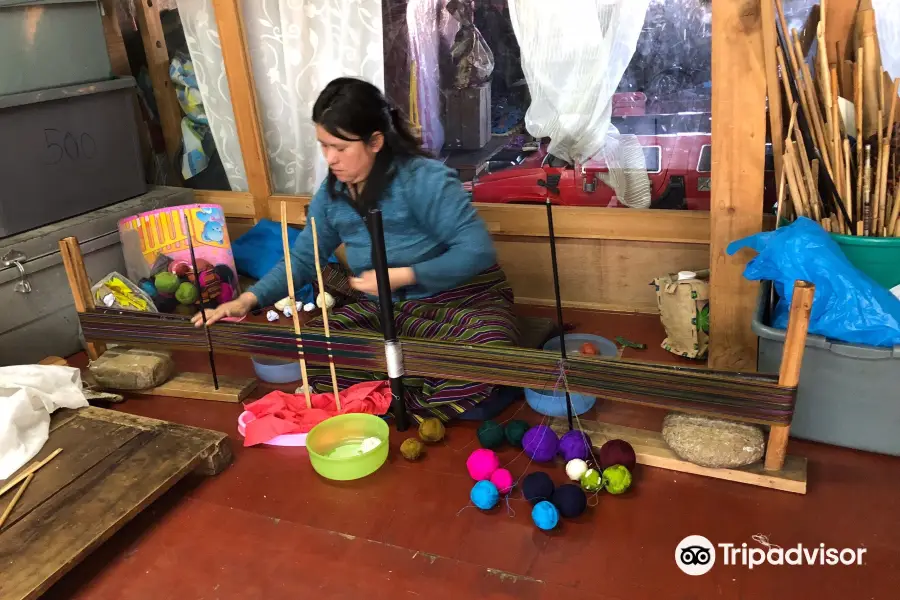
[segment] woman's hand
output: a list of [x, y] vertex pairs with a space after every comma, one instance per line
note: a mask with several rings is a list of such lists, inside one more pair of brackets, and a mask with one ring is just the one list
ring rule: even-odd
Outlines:
[[[239, 318], [246, 316], [254, 307], [257, 302], [256, 296], [250, 292], [245, 292], [236, 299], [222, 304], [214, 309], [205, 309], [206, 323], [208, 326], [226, 317]], [[203, 316], [198, 312], [192, 319], [192, 323], [197, 327], [203, 326]]]
[[[416, 281], [414, 270], [410, 267], [400, 267], [398, 268], [389, 268], [388, 272], [391, 290], [393, 290], [414, 285]], [[374, 270], [369, 270], [364, 272], [358, 277], [349, 279], [353, 288], [361, 292], [372, 295], [377, 295], [378, 291], [376, 274]]]

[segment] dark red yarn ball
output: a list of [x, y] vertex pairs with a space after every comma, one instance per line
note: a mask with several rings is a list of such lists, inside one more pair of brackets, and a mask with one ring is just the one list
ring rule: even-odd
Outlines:
[[604, 443], [600, 449], [598, 459], [601, 469], [618, 464], [625, 466], [629, 472], [633, 472], [636, 462], [636, 457], [634, 449], [627, 441], [620, 439], [613, 439]]

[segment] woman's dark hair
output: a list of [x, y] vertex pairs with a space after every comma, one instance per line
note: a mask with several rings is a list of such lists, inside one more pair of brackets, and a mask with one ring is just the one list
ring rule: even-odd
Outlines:
[[[368, 144], [375, 133], [380, 132], [384, 135], [383, 147], [378, 153], [361, 195], [354, 203], [359, 210], [375, 206], [393, 176], [393, 167], [396, 162], [417, 156], [429, 156], [417, 138], [412, 134], [402, 113], [392, 106], [379, 89], [371, 83], [355, 78], [343, 77], [332, 80], [319, 95], [313, 108], [312, 119], [332, 135], [346, 141], [361, 141]], [[327, 191], [332, 198], [336, 196], [336, 178], [330, 171], [327, 180]]]

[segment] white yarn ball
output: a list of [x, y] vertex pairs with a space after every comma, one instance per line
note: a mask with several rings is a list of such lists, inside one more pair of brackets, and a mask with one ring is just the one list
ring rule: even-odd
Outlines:
[[279, 315], [276, 311], [272, 310], [270, 310], [266, 313], [266, 317], [269, 322], [273, 322], [278, 320], [279, 319]]
[[[326, 309], [331, 309], [335, 305], [335, 301], [332, 295], [325, 291], [324, 296], [324, 301]], [[323, 305], [323, 295], [321, 292], [316, 299], [316, 305], [321, 308]]]
[[581, 459], [576, 458], [569, 461], [565, 467], [566, 473], [570, 480], [575, 481], [579, 481], [584, 474], [588, 469], [587, 463]]

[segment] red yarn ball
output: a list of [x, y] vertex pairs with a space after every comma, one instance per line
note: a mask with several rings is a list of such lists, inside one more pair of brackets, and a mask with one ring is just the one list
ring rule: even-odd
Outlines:
[[613, 439], [604, 443], [599, 452], [598, 460], [602, 469], [615, 465], [624, 465], [631, 473], [636, 465], [636, 457], [634, 449], [627, 441], [620, 439]]

